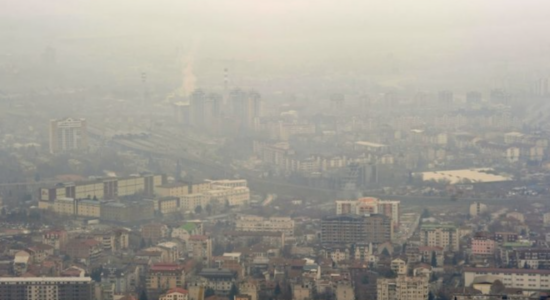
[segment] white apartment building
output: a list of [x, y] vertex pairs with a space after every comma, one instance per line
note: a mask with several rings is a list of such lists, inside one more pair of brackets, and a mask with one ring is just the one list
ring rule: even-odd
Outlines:
[[349, 214], [359, 215], [370, 214], [381, 214], [385, 215], [390, 218], [395, 229], [399, 226], [400, 208], [400, 201], [396, 200], [381, 200], [376, 198], [370, 197], [366, 197], [364, 198], [360, 198], [356, 200], [336, 200], [336, 215]]
[[464, 286], [471, 286], [474, 282], [476, 278], [486, 276], [498, 277], [501, 282], [508, 288], [514, 288], [534, 291], [543, 290], [545, 291], [550, 289], [550, 270], [524, 269], [511, 269], [489, 268], [464, 268]]
[[49, 147], [52, 154], [66, 151], [77, 150], [82, 150], [88, 147], [86, 120], [84, 119], [77, 119], [67, 118], [59, 120], [57, 119], [50, 120], [49, 135]]
[[271, 232], [283, 232], [286, 238], [294, 236], [294, 221], [289, 217], [276, 217], [266, 218], [257, 216], [247, 215], [242, 215], [237, 217], [236, 226], [236, 231]]
[[180, 197], [180, 206], [181, 210], [186, 211], [193, 211], [195, 210], [197, 206], [200, 206], [204, 209], [206, 205], [210, 202], [210, 198], [208, 195], [201, 193], [193, 193], [195, 194], [190, 194]]
[[436, 247], [440, 247], [452, 251], [459, 251], [459, 235], [457, 229], [454, 225], [440, 224], [423, 224], [420, 231], [421, 243], [423, 246]]
[[248, 187], [244, 187], [238, 186], [239, 187], [220, 186], [216, 186], [216, 188], [205, 193], [210, 197], [210, 201], [216, 199], [222, 203], [222, 204], [226, 202], [231, 206], [238, 206], [247, 204], [250, 200], [250, 191]]
[[242, 187], [247, 187], [247, 180], [245, 179], [238, 179], [234, 180], [226, 179], [224, 180], [204, 180], [207, 182], [211, 183], [211, 184], [213, 188], [218, 187], [229, 187], [233, 188]]

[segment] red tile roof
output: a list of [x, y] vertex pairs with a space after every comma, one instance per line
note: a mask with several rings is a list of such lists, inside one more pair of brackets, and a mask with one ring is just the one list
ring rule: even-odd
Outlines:
[[187, 294], [188, 294], [188, 291], [182, 288], [176, 287], [177, 288], [173, 288], [169, 290], [168, 290], [166, 294], [176, 293]]

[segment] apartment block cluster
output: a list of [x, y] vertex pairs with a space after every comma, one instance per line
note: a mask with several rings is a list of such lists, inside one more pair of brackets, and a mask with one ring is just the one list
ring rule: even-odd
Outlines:
[[247, 186], [246, 180], [210, 180], [195, 183], [181, 182], [167, 183], [164, 175], [139, 175], [126, 178], [107, 178], [75, 183], [61, 183], [51, 187], [40, 188], [39, 209], [48, 210], [64, 215], [72, 215], [87, 218], [98, 218], [106, 221], [121, 222], [136, 222], [152, 219], [156, 212], [163, 214], [168, 214], [179, 211], [184, 212], [193, 212], [199, 207], [204, 208], [209, 205], [238, 206], [247, 204], [250, 200], [250, 191]]
[[[208, 205], [221, 205], [229, 207], [247, 205], [250, 201], [250, 191], [247, 185], [247, 181], [243, 179], [238, 180], [209, 180], [199, 183], [179, 183], [179, 182], [164, 184], [156, 187], [157, 192], [160, 197], [158, 205], [161, 212], [168, 212], [173, 209], [178, 209], [184, 211], [193, 211], [198, 207], [204, 208]], [[180, 199], [174, 208], [174, 198]]]
[[354, 215], [375, 214], [380, 214], [389, 218], [393, 227], [397, 229], [399, 227], [400, 205], [400, 201], [394, 200], [383, 200], [371, 197], [366, 197], [355, 200], [336, 200], [336, 214], [339, 215], [350, 214]]

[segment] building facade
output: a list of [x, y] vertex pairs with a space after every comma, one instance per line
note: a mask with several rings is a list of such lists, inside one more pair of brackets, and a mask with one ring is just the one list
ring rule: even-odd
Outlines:
[[286, 238], [293, 237], [294, 235], [294, 221], [289, 217], [275, 217], [267, 218], [256, 216], [246, 215], [242, 215], [237, 218], [236, 225], [236, 230], [239, 231], [274, 232], [283, 232]]
[[393, 233], [393, 228], [390, 219], [384, 215], [376, 214], [370, 215], [341, 215], [325, 217], [321, 221], [321, 242], [324, 244], [345, 244], [366, 243], [370, 242], [375, 243], [382, 243], [387, 241], [391, 241]]
[[52, 154], [68, 151], [88, 149], [88, 138], [86, 120], [84, 119], [79, 119], [67, 118], [65, 119], [58, 119], [50, 120], [49, 133], [49, 147]]
[[29, 277], [21, 278], [0, 278], [0, 299], [19, 300], [37, 299], [42, 300], [93, 300], [93, 282], [91, 278], [87, 277]]
[[436, 247], [440, 247], [446, 249], [450, 251], [459, 251], [459, 236], [457, 228], [453, 225], [441, 224], [425, 224], [421, 226], [420, 234], [421, 240], [421, 244], [424, 246]]

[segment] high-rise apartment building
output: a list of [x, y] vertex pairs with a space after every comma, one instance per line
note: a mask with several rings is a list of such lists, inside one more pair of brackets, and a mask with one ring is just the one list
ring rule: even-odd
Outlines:
[[246, 130], [254, 130], [257, 124], [262, 112], [262, 102], [260, 94], [254, 91], [247, 92], [239, 89], [231, 91], [230, 98], [232, 113], [237, 119], [241, 121], [241, 129]]
[[203, 235], [192, 235], [189, 239], [188, 244], [191, 249], [187, 249], [192, 253], [194, 261], [200, 262], [204, 262], [209, 263], [212, 258], [212, 240], [210, 237]]
[[474, 202], [470, 205], [469, 212], [470, 216], [474, 217], [479, 215], [487, 211], [487, 207], [486, 205], [479, 202]]
[[26, 300], [30, 299], [37, 300], [90, 300], [94, 299], [93, 294], [93, 280], [89, 277], [19, 277], [15, 278], [0, 278], [0, 299], [19, 300]]
[[440, 247], [447, 250], [454, 251], [459, 251], [459, 236], [457, 228], [453, 225], [441, 224], [425, 224], [421, 226], [420, 234], [421, 240], [421, 244], [424, 246], [436, 247]]
[[350, 214], [354, 215], [373, 214], [382, 214], [390, 218], [395, 229], [399, 226], [400, 206], [400, 201], [394, 200], [382, 200], [371, 197], [364, 197], [357, 200], [336, 200], [336, 215]]
[[400, 275], [396, 278], [389, 279], [387, 278], [382, 278], [377, 280], [377, 300], [424, 300], [428, 299], [429, 287], [429, 282], [427, 276], [412, 277]]
[[383, 215], [375, 214], [369, 215], [343, 215], [331, 216], [323, 218], [321, 222], [321, 240], [323, 244], [335, 244], [374, 243], [382, 243], [387, 241], [391, 241], [393, 233], [390, 219]]
[[50, 153], [56, 153], [75, 150], [85, 150], [88, 146], [88, 142], [86, 120], [84, 119], [79, 119], [67, 118], [65, 119], [56, 119], [50, 120], [49, 137]]

